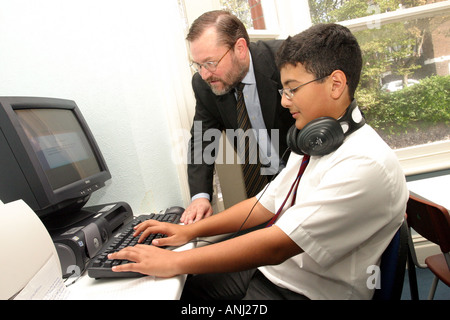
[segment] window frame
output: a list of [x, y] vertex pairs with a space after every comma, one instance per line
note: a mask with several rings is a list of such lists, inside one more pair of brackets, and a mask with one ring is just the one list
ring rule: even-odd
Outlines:
[[359, 18], [338, 22], [340, 24], [347, 27], [353, 32], [365, 30], [392, 23], [415, 19], [419, 19], [432, 17], [436, 17], [440, 15], [445, 15], [450, 13], [450, 1], [445, 1], [403, 9], [399, 9], [395, 11], [380, 13]]
[[252, 29], [248, 30], [249, 35], [252, 41], [257, 41], [255, 40], [275, 39], [280, 36], [280, 27], [278, 17], [276, 12], [278, 12], [277, 7], [275, 0], [261, 0], [261, 4], [264, 16], [265, 23], [267, 28], [263, 30]]

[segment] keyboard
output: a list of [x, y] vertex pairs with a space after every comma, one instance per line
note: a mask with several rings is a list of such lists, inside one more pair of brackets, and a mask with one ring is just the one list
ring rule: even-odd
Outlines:
[[[127, 260], [109, 260], [107, 256], [111, 253], [116, 252], [126, 247], [136, 245], [139, 238], [139, 236], [135, 237], [133, 236], [134, 230], [133, 228], [140, 223], [150, 219], [171, 223], [178, 224], [184, 209], [180, 207], [172, 207], [167, 209], [162, 213], [154, 213], [147, 215], [140, 215], [133, 218], [133, 220], [119, 229], [104, 246], [104, 247], [91, 261], [88, 266], [87, 271], [89, 277], [97, 279], [104, 278], [130, 278], [141, 277], [145, 275], [135, 272], [113, 272], [111, 268], [114, 266], [131, 262]], [[152, 240], [166, 236], [162, 234], [151, 234], [141, 244], [151, 245]]]

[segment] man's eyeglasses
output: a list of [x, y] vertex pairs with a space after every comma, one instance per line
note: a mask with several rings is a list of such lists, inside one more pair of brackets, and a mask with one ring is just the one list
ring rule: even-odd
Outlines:
[[292, 100], [293, 97], [295, 92], [300, 88], [304, 86], [313, 82], [321, 80], [329, 76], [324, 76], [310, 81], [300, 85], [292, 89], [288, 88], [284, 89], [280, 89], [278, 90], [281, 96], [283, 97], [283, 94], [288, 100]]
[[217, 61], [212, 61], [206, 62], [201, 64], [196, 62], [191, 61], [191, 67], [194, 68], [195, 71], [200, 72], [201, 68], [204, 68], [210, 72], [214, 72], [218, 69], [217, 68], [218, 65], [221, 61], [227, 54], [231, 49], [230, 47], [221, 58]]

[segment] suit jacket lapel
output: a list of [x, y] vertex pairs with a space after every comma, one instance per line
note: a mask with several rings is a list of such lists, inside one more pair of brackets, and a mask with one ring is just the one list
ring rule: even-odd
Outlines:
[[255, 72], [258, 85], [258, 93], [260, 101], [263, 116], [266, 127], [269, 130], [275, 126], [277, 106], [279, 102], [276, 95], [273, 94], [277, 92], [278, 86], [277, 88], [277, 83], [271, 80], [266, 78], [259, 80], [258, 79], [259, 74]]
[[268, 58], [261, 52], [257, 52], [253, 49], [251, 50], [255, 75], [257, 86], [258, 94], [260, 101], [264, 121], [268, 130], [269, 130], [275, 127], [276, 113], [279, 102], [277, 88], [278, 90], [278, 83], [274, 79], [277, 71], [272, 68], [273, 62], [268, 61]]
[[[278, 84], [276, 80], [275, 81], [278, 70], [273, 68], [273, 61], [262, 52], [255, 47], [252, 42], [250, 47], [250, 51], [252, 55], [254, 69], [257, 86], [258, 94], [260, 101], [264, 121], [268, 130], [274, 128], [277, 114], [277, 108], [279, 105], [278, 88]], [[230, 126], [225, 123], [225, 127], [230, 127], [234, 129], [238, 129], [237, 119], [236, 100], [233, 89], [231, 92], [222, 96], [216, 96], [219, 111], [223, 119], [229, 122]]]
[[238, 129], [237, 119], [236, 100], [234, 93], [233, 89], [232, 91], [226, 94], [221, 96], [217, 96], [217, 99], [218, 109], [223, 119], [229, 122], [229, 126], [225, 123], [224, 123], [226, 128], [230, 127], [234, 129]]

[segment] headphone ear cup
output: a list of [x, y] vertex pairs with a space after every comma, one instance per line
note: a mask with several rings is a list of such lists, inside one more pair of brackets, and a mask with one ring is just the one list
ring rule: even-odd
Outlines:
[[300, 155], [307, 154], [313, 156], [322, 156], [330, 153], [336, 150], [344, 142], [344, 132], [339, 122], [332, 118], [328, 117], [322, 117], [314, 120], [307, 124], [302, 130], [298, 130], [295, 125], [290, 128], [287, 135], [287, 141], [288, 147], [290, 147], [292, 151]]
[[353, 100], [342, 117], [338, 121], [330, 117], [324, 117], [318, 118], [306, 124], [302, 130], [298, 130], [294, 125], [288, 130], [287, 137], [287, 146], [295, 153], [302, 155], [307, 154], [313, 156], [321, 156], [326, 155], [338, 149], [342, 144], [346, 136], [361, 128], [365, 124], [365, 120], [357, 106], [356, 100]]
[[300, 132], [300, 130], [296, 128], [295, 124], [291, 126], [287, 133], [287, 146], [295, 153], [300, 155], [304, 155], [304, 154], [300, 148], [298, 146], [297, 138]]
[[301, 130], [299, 135], [297, 138], [298, 146], [303, 152], [312, 156], [321, 156], [326, 155], [334, 151], [342, 145], [345, 136], [340, 123], [334, 119], [329, 117], [322, 117], [314, 120], [309, 123]]

